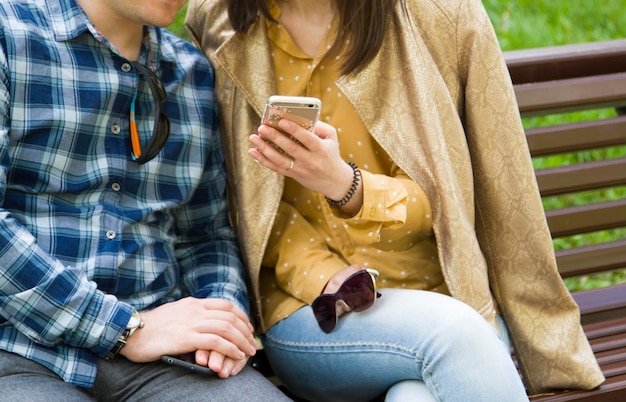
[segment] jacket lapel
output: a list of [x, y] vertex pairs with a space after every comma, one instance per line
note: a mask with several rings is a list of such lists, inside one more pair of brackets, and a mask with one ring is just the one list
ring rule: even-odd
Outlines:
[[263, 19], [252, 25], [247, 36], [234, 34], [221, 46], [214, 52], [214, 59], [230, 77], [239, 91], [243, 94], [247, 102], [256, 111], [260, 118], [267, 98], [276, 92], [271, 56], [268, 51], [270, 44], [264, 32], [266, 29]]

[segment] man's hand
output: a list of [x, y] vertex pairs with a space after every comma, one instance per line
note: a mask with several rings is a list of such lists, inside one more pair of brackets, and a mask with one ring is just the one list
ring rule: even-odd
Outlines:
[[212, 370], [217, 373], [218, 376], [222, 378], [227, 378], [232, 375], [237, 375], [245, 366], [248, 358], [240, 360], [235, 360], [216, 351], [202, 351], [198, 350], [195, 355], [196, 359], [196, 363], [204, 366], [208, 366]]
[[157, 360], [163, 355], [175, 355], [188, 352], [196, 352], [196, 358], [200, 364], [206, 364], [224, 378], [241, 370], [249, 357], [256, 353], [257, 343], [253, 334], [253, 328], [245, 313], [228, 301], [220, 299], [199, 299], [190, 297], [160, 306], [153, 310], [140, 312], [145, 327], [136, 330], [120, 353], [131, 361], [138, 362], [148, 362]]

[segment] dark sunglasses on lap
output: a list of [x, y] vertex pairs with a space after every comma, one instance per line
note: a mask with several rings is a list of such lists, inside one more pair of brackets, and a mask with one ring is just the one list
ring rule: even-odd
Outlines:
[[347, 278], [335, 293], [331, 294], [323, 294], [317, 297], [311, 305], [316, 319], [320, 327], [324, 332], [329, 333], [333, 331], [337, 324], [339, 318], [338, 303], [343, 302], [354, 312], [364, 311], [373, 305], [376, 299], [382, 295], [376, 291], [376, 279], [378, 276], [378, 271], [371, 269], [364, 269], [353, 274]]

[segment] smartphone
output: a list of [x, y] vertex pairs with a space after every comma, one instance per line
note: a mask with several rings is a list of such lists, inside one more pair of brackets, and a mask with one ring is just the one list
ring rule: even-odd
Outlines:
[[200, 365], [195, 362], [195, 352], [190, 352], [182, 354], [173, 356], [165, 355], [161, 357], [161, 361], [169, 365], [185, 368], [198, 373], [209, 375], [213, 375], [216, 373], [208, 367]]
[[310, 131], [312, 131], [319, 118], [321, 109], [321, 100], [313, 97], [289, 96], [280, 96], [276, 95], [270, 97], [266, 103], [262, 119], [262, 123], [278, 129], [278, 122], [282, 119], [287, 119], [296, 123]]

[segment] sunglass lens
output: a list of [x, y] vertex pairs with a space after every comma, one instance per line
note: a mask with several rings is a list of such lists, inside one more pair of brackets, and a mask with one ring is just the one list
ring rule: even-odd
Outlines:
[[158, 101], [162, 103], [166, 100], [167, 96], [166, 92], [162, 84], [156, 76], [155, 74], [150, 71], [149, 78], [152, 82], [154, 86], [156, 91], [156, 95], [158, 96]]
[[170, 133], [170, 123], [168, 118], [164, 114], [160, 114], [157, 126], [154, 131], [154, 136], [149, 145], [149, 147], [146, 151], [146, 156], [145, 160], [147, 161], [152, 159], [160, 152], [168, 138]]
[[336, 298], [332, 295], [321, 295], [313, 301], [312, 307], [315, 317], [321, 329], [326, 333], [330, 333], [336, 326], [338, 318], [336, 312], [336, 306], [335, 308]]
[[361, 271], [347, 279], [336, 294], [342, 300], [349, 306], [352, 311], [359, 312], [367, 309], [372, 306], [375, 300], [375, 292], [373, 279], [369, 273], [365, 271]]

